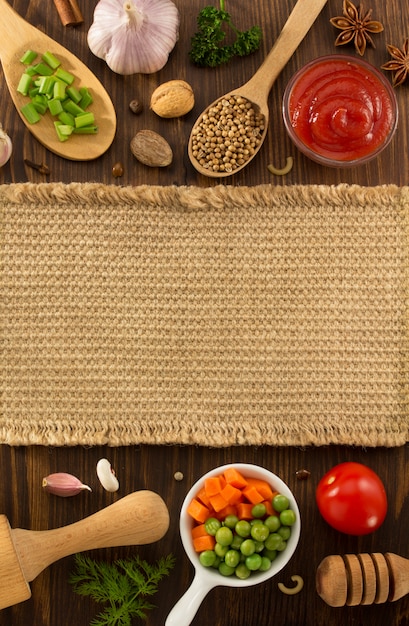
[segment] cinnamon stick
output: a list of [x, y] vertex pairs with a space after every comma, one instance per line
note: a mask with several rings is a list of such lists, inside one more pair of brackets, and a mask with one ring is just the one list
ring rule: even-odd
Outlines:
[[74, 26], [83, 23], [84, 19], [80, 8], [76, 0], [53, 0], [62, 23], [65, 26]]

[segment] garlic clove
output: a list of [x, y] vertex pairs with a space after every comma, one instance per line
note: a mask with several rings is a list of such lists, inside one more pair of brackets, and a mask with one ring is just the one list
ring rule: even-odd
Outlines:
[[97, 475], [102, 485], [106, 491], [113, 492], [117, 491], [119, 488], [119, 482], [112, 467], [110, 462], [105, 458], [103, 458], [98, 461], [96, 468]]
[[163, 68], [179, 37], [179, 12], [172, 0], [99, 0], [94, 11], [93, 22], [88, 32], [87, 38], [88, 46], [94, 55], [105, 60], [112, 71], [122, 75], [128, 75], [138, 73], [151, 74]]
[[7, 134], [3, 129], [0, 123], [0, 167], [3, 167], [7, 163], [11, 156], [12, 152], [12, 143], [10, 138]]
[[51, 474], [43, 478], [42, 486], [46, 492], [63, 497], [68, 497], [76, 495], [85, 490], [92, 491], [90, 487], [84, 484], [76, 477], [68, 473], [61, 472]]

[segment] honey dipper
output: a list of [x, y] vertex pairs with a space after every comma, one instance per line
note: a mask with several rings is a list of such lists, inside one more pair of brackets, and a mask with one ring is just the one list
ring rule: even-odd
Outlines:
[[324, 558], [318, 566], [316, 576], [316, 587], [318, 595], [329, 605], [333, 607], [379, 604], [389, 601], [395, 601], [409, 593], [409, 560], [392, 553], [371, 553], [365, 554], [330, 555]]

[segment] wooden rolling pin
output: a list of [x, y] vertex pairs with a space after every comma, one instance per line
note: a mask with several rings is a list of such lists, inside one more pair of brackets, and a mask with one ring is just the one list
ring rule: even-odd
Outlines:
[[316, 588], [319, 595], [328, 605], [334, 607], [376, 604], [398, 600], [409, 592], [409, 560], [392, 553], [373, 553], [369, 554], [361, 554], [333, 555], [325, 557], [316, 570]]
[[82, 551], [100, 548], [130, 545], [141, 545], [155, 542], [162, 538], [169, 528], [169, 513], [166, 505], [159, 495], [149, 490], [143, 490], [127, 495], [113, 504], [82, 520], [67, 526], [45, 531], [33, 531], [17, 528], [12, 530], [5, 515], [0, 515], [0, 610], [30, 598], [31, 591], [28, 583], [49, 565], [63, 557]]

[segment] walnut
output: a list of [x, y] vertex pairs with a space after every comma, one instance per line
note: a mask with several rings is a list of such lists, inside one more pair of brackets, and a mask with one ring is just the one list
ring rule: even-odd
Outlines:
[[169, 118], [180, 117], [188, 113], [195, 105], [194, 94], [191, 86], [186, 82], [182, 80], [172, 80], [162, 84], [155, 89], [151, 96], [150, 107], [157, 115], [163, 118]]

